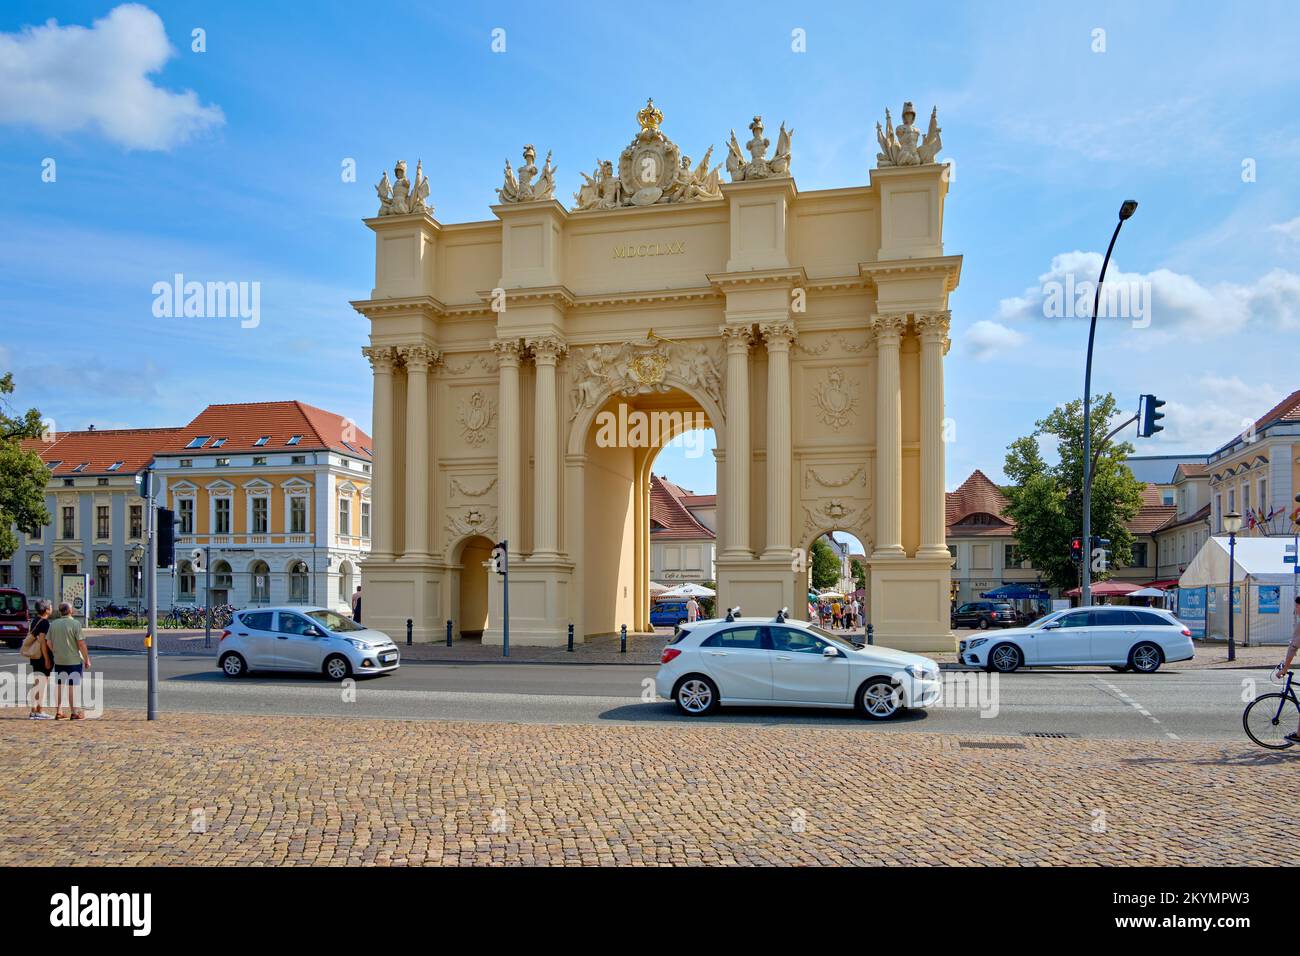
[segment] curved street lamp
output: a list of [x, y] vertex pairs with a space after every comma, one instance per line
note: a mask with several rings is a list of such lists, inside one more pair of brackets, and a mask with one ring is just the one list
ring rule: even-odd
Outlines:
[[1132, 216], [1139, 204], [1132, 199], [1123, 201], [1118, 214], [1118, 220], [1106, 252], [1095, 292], [1087, 347], [1084, 398], [1084, 447], [1083, 530], [1084, 553], [1081, 571], [1080, 606], [1086, 607], [1091, 605], [1091, 569], [1092, 547], [1091, 520], [1092, 451], [1091, 430], [1091, 383], [1095, 333], [1101, 292], [1111, 255], [1123, 223]]

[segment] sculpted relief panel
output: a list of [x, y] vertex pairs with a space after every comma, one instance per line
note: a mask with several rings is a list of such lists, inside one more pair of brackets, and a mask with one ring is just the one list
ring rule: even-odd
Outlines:
[[570, 421], [574, 420], [582, 410], [594, 407], [612, 392], [628, 396], [668, 391], [672, 386], [666, 381], [670, 376], [685, 383], [689, 389], [707, 397], [720, 405], [722, 398], [722, 379], [717, 345], [701, 343], [671, 342], [658, 336], [651, 330], [645, 340], [614, 345], [599, 345], [571, 350], [569, 359], [571, 372]]

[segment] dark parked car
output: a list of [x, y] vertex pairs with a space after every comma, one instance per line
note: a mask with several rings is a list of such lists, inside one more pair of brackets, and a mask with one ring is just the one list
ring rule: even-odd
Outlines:
[[0, 641], [11, 647], [20, 647], [28, 633], [28, 607], [26, 598], [23, 592], [9, 588], [0, 588]]
[[972, 628], [987, 629], [992, 626], [1007, 627], [1016, 626], [1018, 619], [1017, 611], [1008, 603], [988, 600], [967, 602], [957, 607], [952, 613], [951, 622], [953, 628]]
[[669, 601], [656, 603], [651, 607], [650, 619], [652, 626], [676, 626], [687, 621], [688, 615], [686, 602]]

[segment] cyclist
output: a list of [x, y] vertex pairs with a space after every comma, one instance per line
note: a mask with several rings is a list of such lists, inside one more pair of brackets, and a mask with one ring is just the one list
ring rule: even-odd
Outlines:
[[[1300, 594], [1295, 599], [1293, 634], [1284, 659], [1275, 672], [1280, 679], [1288, 672], [1295, 657], [1300, 650]], [[1287, 735], [1285, 739], [1293, 743], [1300, 744], [1300, 724], [1296, 729], [1298, 730]]]

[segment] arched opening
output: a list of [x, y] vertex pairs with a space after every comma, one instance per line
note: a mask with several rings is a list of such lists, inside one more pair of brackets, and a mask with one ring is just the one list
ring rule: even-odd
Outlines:
[[829, 629], [852, 634], [864, 634], [869, 591], [869, 567], [867, 561], [867, 548], [857, 534], [847, 530], [833, 529], [817, 535], [807, 546], [805, 574], [802, 581], [807, 598], [803, 616], [816, 620]]
[[177, 564], [176, 583], [177, 592], [176, 600], [182, 602], [194, 602], [196, 597], [196, 575], [191, 561], [184, 559]]
[[453, 605], [451, 615], [454, 628], [454, 637], [458, 639], [480, 641], [489, 624], [489, 575], [488, 564], [494, 544], [484, 536], [474, 536], [466, 539], [455, 549], [452, 588]]
[[269, 604], [271, 599], [270, 574], [269, 565], [264, 561], [259, 559], [252, 562], [249, 568], [250, 604]]
[[[582, 603], [582, 632], [586, 637], [617, 633], [624, 624], [630, 632], [650, 633], [652, 552], [651, 525], [653, 465], [661, 450], [682, 435], [682, 448], [703, 456], [698, 468], [713, 475], [712, 487], [716, 488], [717, 466], [714, 445], [698, 433], [712, 433], [717, 406], [711, 395], [702, 400], [679, 386], [627, 395], [616, 393], [606, 399], [586, 421], [580, 460], [582, 497], [581, 508], [582, 577], [576, 594]], [[692, 563], [704, 564], [706, 557], [702, 549]]]
[[691, 428], [683, 431], [655, 452], [650, 465], [650, 504], [648, 517], [651, 558], [648, 569], [652, 627], [669, 632], [679, 620], [715, 616], [717, 584], [715, 562], [718, 530], [716, 439], [710, 428]]
[[351, 596], [354, 590], [354, 568], [351, 562], [345, 560], [340, 563], [337, 585], [336, 601], [339, 605], [351, 609]]
[[305, 561], [298, 559], [291, 561], [288, 568], [289, 590], [288, 600], [290, 604], [309, 604], [309, 574], [308, 567]]
[[230, 603], [231, 592], [233, 588], [233, 574], [230, 564], [222, 559], [213, 562], [211, 572], [211, 589], [208, 595], [207, 603], [214, 607], [225, 605]]

